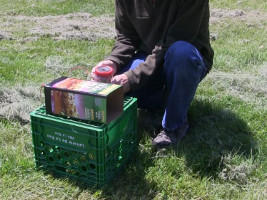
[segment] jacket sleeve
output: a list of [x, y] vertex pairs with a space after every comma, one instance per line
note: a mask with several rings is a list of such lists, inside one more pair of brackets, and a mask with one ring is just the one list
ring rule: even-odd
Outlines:
[[140, 41], [140, 39], [129, 19], [126, 11], [124, 5], [119, 1], [121, 0], [116, 0], [115, 22], [115, 26], [117, 38], [113, 48], [110, 55], [104, 59], [109, 60], [107, 59], [111, 60], [117, 64], [118, 68], [124, 66], [129, 62], [136, 51], [139, 45]]
[[135, 90], [139, 88], [150, 78], [154, 75], [160, 72], [164, 61], [164, 56], [167, 50], [174, 42], [179, 41], [186, 41], [194, 45], [194, 43], [197, 39], [199, 32], [201, 28], [203, 19], [207, 17], [207, 9], [209, 9], [209, 0], [184, 0], [179, 7], [175, 18], [176, 20], [169, 26], [168, 30], [162, 38], [156, 45], [152, 52], [152, 54], [148, 56], [145, 62], [141, 64], [133, 70], [127, 71], [125, 74], [127, 75], [132, 90]]

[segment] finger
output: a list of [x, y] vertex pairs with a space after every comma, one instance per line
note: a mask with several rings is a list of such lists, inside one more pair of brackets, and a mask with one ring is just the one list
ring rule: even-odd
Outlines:
[[117, 80], [116, 78], [115, 80], [114, 76], [111, 81], [111, 83], [115, 84], [119, 84]]
[[117, 84], [121, 84], [121, 80], [120, 80], [119, 76], [114, 76], [111, 81], [111, 83]]
[[104, 61], [100, 62], [101, 65], [113, 65], [113, 62], [109, 60]]

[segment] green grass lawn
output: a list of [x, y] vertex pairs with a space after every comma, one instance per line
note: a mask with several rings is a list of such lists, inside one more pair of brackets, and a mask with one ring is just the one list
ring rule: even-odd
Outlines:
[[[78, 23], [80, 32], [67, 29], [61, 32], [50, 33], [44, 30], [58, 26], [51, 16], [66, 16], [67, 24], [73, 27], [73, 13], [83, 14], [80, 20], [86, 17], [85, 13], [91, 14], [89, 19], [96, 20], [101, 18], [109, 20], [114, 17], [114, 0], [16, 0], [12, 1], [0, 0], [0, 70], [0, 199], [199, 199], [267, 199], [267, 123], [267, 31], [267, 6], [265, 0], [241, 0], [210, 1], [212, 46], [215, 52], [214, 67], [198, 88], [196, 95], [189, 112], [189, 120], [191, 128], [188, 134], [177, 147], [161, 151], [154, 151], [150, 143], [152, 133], [147, 129], [139, 131], [140, 141], [137, 153], [124, 171], [109, 185], [103, 188], [88, 188], [79, 186], [68, 180], [56, 178], [49, 174], [36, 170], [34, 162], [30, 124], [18, 118], [13, 118], [10, 109], [22, 114], [21, 108], [29, 111], [42, 104], [39, 94], [41, 85], [63, 75], [69, 75], [79, 78], [86, 78], [86, 74], [81, 70], [70, 72], [71, 68], [80, 65], [90, 68], [108, 54], [112, 48], [114, 40], [113, 36], [104, 37], [99, 33], [86, 38], [78, 34], [83, 31], [84, 25]], [[1, 109], [11, 102], [25, 105], [29, 104], [26, 108], [16, 104], [8, 109], [1, 113]], [[38, 20], [47, 17], [48, 24], [38, 24]], [[68, 31], [64, 39], [57, 38]], [[102, 21], [97, 21], [100, 29]]]

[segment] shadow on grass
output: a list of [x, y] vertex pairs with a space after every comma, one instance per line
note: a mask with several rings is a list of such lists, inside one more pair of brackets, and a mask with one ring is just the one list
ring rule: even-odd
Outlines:
[[[252, 155], [257, 153], [257, 143], [253, 137], [250, 129], [248, 128], [247, 123], [230, 110], [225, 109], [223, 106], [212, 104], [208, 102], [195, 100], [192, 105], [189, 112], [190, 129], [188, 133], [181, 143], [170, 151], [164, 152], [168, 154], [174, 151], [176, 156], [185, 158], [185, 164], [196, 176], [217, 178], [219, 173], [225, 167], [224, 158], [230, 154], [233, 155], [237, 155], [248, 158]], [[103, 190], [102, 197], [111, 199], [115, 199], [119, 196], [122, 199], [152, 199], [156, 196], [155, 191], [159, 184], [155, 182], [150, 182], [145, 178], [147, 170], [154, 165], [153, 156], [156, 160], [162, 158], [155, 158], [154, 153], [151, 149], [141, 152], [140, 150], [125, 172], [107, 188]]]
[[148, 182], [145, 177], [146, 177], [146, 173], [149, 167], [153, 166], [153, 161], [150, 154], [144, 151], [138, 151], [133, 159], [126, 169], [126, 171], [122, 172], [117, 178], [112, 181], [110, 185], [102, 189], [102, 193], [101, 197], [105, 199], [154, 199], [155, 195], [153, 188], [156, 188], [156, 183], [152, 181]]
[[223, 106], [215, 105], [208, 102], [195, 100], [192, 105], [189, 112], [190, 129], [187, 135], [176, 149], [177, 156], [184, 156], [186, 159], [186, 165], [195, 173], [197, 173], [201, 176], [216, 177], [224, 166], [225, 157], [229, 155], [238, 155], [247, 158], [256, 153], [257, 149], [257, 144], [246, 122], [243, 120], [231, 110], [223, 108]]

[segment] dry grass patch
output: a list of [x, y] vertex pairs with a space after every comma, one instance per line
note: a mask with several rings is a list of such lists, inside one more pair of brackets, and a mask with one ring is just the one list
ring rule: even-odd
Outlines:
[[0, 118], [4, 118], [12, 121], [17, 120], [21, 122], [22, 123], [28, 123], [30, 119], [29, 114], [32, 110], [36, 109], [37, 106], [41, 104], [40, 97], [40, 88], [33, 86], [21, 86], [20, 85], [10, 88], [1, 88], [0, 91]]
[[0, 39], [16, 39], [26, 41], [34, 41], [41, 37], [51, 37], [56, 40], [63, 40], [76, 39], [94, 41], [100, 38], [111, 39], [115, 37], [114, 22], [114, 17], [107, 16], [93, 17], [88, 13], [72, 13], [72, 14], [53, 16], [36, 17], [28, 16], [6, 16], [0, 19]]
[[240, 73], [228, 72], [224, 72], [213, 70], [207, 76], [206, 80], [210, 87], [216, 90], [223, 91], [222, 95], [223, 94], [228, 94], [232, 96], [236, 97], [247, 103], [255, 105], [259, 109], [266, 110], [267, 106], [267, 86], [266, 88], [267, 82], [266, 74], [267, 68], [266, 63], [260, 68], [258, 73], [254, 75], [252, 73], [238, 72]]

